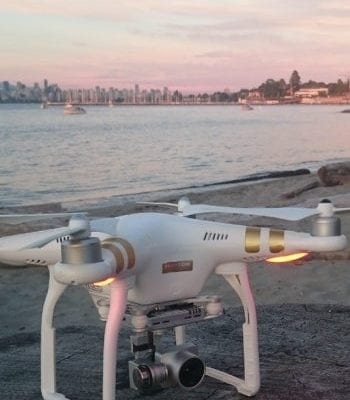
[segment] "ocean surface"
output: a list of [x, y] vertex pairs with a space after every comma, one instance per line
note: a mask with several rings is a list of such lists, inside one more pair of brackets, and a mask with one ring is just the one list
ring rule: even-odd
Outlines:
[[137, 193], [153, 192], [225, 181], [260, 172], [292, 169], [301, 167], [314, 169], [325, 162], [350, 158], [350, 114], [339, 113], [345, 106], [256, 106], [253, 111], [244, 111], [238, 106], [131, 106], [116, 107], [88, 106], [86, 115], [64, 115], [62, 107], [53, 107], [43, 110], [37, 104], [29, 105], [0, 105], [0, 207], [61, 202], [76, 204], [118, 200]]

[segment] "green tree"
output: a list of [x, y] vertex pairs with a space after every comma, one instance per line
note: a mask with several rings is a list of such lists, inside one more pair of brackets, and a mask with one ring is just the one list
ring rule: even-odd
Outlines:
[[241, 99], [246, 99], [248, 97], [249, 93], [249, 89], [243, 88], [241, 88], [239, 92], [237, 94], [238, 96], [237, 97]]
[[340, 79], [338, 79], [337, 83], [330, 83], [328, 86], [329, 91], [329, 95], [338, 96], [340, 96], [344, 94], [349, 91], [348, 82], [344, 82]]
[[239, 97], [237, 92], [235, 92], [231, 94], [230, 97], [230, 101], [234, 102], [238, 102]]
[[299, 90], [301, 83], [301, 79], [299, 74], [298, 71], [294, 70], [291, 75], [289, 82], [291, 91], [291, 94], [294, 94], [295, 92], [295, 91]]
[[287, 88], [287, 86], [284, 80], [280, 79], [279, 81], [275, 81], [274, 79], [267, 79], [265, 83], [261, 84], [258, 89], [263, 95], [265, 99], [270, 100], [274, 99], [278, 99], [285, 96]]
[[323, 82], [319, 82], [311, 80], [309, 80], [309, 81], [302, 84], [301, 85], [300, 87], [303, 88], [325, 88], [328, 86]]
[[209, 100], [209, 95], [206, 93], [205, 92], [202, 96], [202, 101], [204, 102], [208, 102]]

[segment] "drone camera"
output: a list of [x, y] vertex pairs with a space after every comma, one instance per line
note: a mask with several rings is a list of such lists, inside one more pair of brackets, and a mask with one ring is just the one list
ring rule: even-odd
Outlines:
[[166, 365], [168, 370], [168, 378], [169, 386], [173, 386], [178, 385], [184, 389], [192, 389], [198, 386], [202, 382], [205, 371], [205, 363], [195, 354], [196, 348], [192, 345], [177, 346], [176, 350], [165, 353], [160, 356], [160, 361]]
[[130, 375], [130, 380], [132, 383], [132, 387], [142, 392], [146, 392], [158, 389], [160, 389], [168, 379], [168, 370], [166, 365], [160, 363], [146, 364], [141, 364], [139, 365], [134, 362], [130, 362], [129, 367], [132, 372], [132, 375]]
[[192, 351], [196, 351], [194, 345], [179, 345], [173, 350], [169, 352], [161, 354], [157, 353], [155, 362], [147, 363], [138, 363], [135, 361], [129, 361], [129, 368], [130, 386], [142, 392], [146, 392], [163, 388], [178, 386], [188, 390], [193, 389], [200, 385], [205, 375], [205, 363]]

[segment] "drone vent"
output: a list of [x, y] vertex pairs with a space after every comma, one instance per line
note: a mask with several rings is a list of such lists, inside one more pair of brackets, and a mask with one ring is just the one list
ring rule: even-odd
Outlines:
[[27, 264], [36, 265], [47, 265], [47, 264], [46, 260], [36, 259], [27, 259], [26, 262]]
[[70, 236], [62, 236], [64, 237], [60, 237], [56, 239], [57, 244], [58, 243], [61, 243], [65, 241], [70, 239]]
[[207, 232], [204, 234], [203, 241], [217, 240], [215, 241], [222, 240], [228, 240], [228, 234], [215, 232], [216, 233], [211, 232]]

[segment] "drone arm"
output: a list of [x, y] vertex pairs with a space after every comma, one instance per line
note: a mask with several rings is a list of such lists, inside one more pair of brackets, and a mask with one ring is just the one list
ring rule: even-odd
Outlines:
[[287, 250], [292, 251], [299, 251], [302, 249], [309, 251], [319, 252], [332, 251], [336, 251], [343, 250], [347, 245], [347, 239], [344, 235], [334, 236], [313, 236], [307, 233], [295, 232], [286, 231], [286, 246]]
[[260, 384], [259, 358], [256, 310], [253, 295], [250, 286], [246, 263], [230, 263], [221, 265], [216, 269], [216, 273], [223, 276], [237, 293], [244, 307], [245, 319], [243, 326], [244, 369], [245, 371], [245, 379], [243, 380], [227, 373], [208, 367], [205, 370], [207, 375], [237, 387], [238, 392], [248, 396], [253, 396], [259, 390]]
[[117, 342], [126, 306], [127, 298], [128, 284], [126, 279], [120, 279], [116, 278], [111, 284], [110, 307], [107, 322], [105, 328], [103, 363], [103, 400], [115, 400], [116, 381]]
[[67, 286], [56, 281], [54, 277], [54, 266], [50, 265], [49, 268], [49, 274], [50, 274], [48, 290], [43, 308], [41, 328], [41, 392], [44, 400], [62, 400], [67, 398], [61, 394], [56, 393], [56, 368], [55, 345], [55, 329], [53, 326], [53, 319], [54, 311], [57, 301], [63, 293]]

